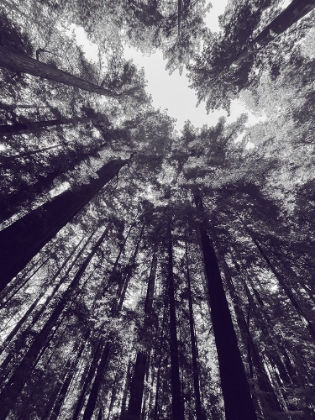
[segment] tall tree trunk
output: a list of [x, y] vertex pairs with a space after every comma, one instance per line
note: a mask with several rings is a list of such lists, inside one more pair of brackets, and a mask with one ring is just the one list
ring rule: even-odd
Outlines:
[[[147, 352], [139, 352], [138, 351], [131, 384], [130, 393], [130, 398], [129, 402], [128, 409], [125, 419], [128, 420], [140, 420], [141, 416], [141, 409], [143, 396], [145, 375], [147, 363]], [[147, 290], [145, 306], [145, 324], [152, 326], [152, 323], [150, 323], [150, 317], [152, 310], [154, 294], [155, 277], [156, 273], [157, 259], [157, 253], [155, 249], [153, 256]]]
[[126, 405], [128, 394], [131, 378], [132, 363], [129, 360], [127, 371], [126, 379], [123, 392], [121, 408], [120, 416], [120, 420], [122, 420], [125, 418], [126, 410]]
[[35, 255], [93, 198], [102, 188], [106, 183], [110, 181], [129, 160], [116, 159], [111, 161], [105, 165], [97, 172], [98, 178], [93, 180], [87, 185], [82, 185], [78, 191], [72, 191], [68, 190], [59, 195], [15, 222], [5, 229], [0, 232], [0, 289], [3, 289], [18, 272], [22, 270]]
[[[78, 154], [70, 159], [65, 156], [61, 156], [58, 158], [57, 167], [44, 175], [39, 175], [35, 183], [23, 188], [23, 191], [18, 190], [6, 195], [3, 199], [3, 204], [0, 210], [0, 222], [11, 217], [19, 211], [26, 205], [34, 201], [37, 197], [49, 192], [53, 185], [56, 178], [66, 173], [71, 169], [80, 164], [89, 157], [93, 157], [104, 148], [105, 144], [101, 144], [83, 152]], [[26, 152], [26, 153], [15, 156], [13, 158], [27, 155], [34, 152]], [[9, 163], [12, 157], [4, 157]], [[61, 147], [59, 145], [52, 147]], [[46, 149], [41, 149], [40, 152]], [[0, 158], [0, 161], [4, 158]]]
[[[254, 369], [257, 375], [258, 386], [263, 393], [262, 398], [264, 398], [265, 402], [262, 406], [263, 410], [267, 408], [275, 413], [283, 411], [280, 405], [263, 363], [260, 352], [254, 340], [250, 330], [249, 323], [245, 318], [240, 300], [234, 285], [229, 268], [222, 255], [222, 263], [227, 284], [230, 295], [234, 303], [235, 312], [244, 344], [247, 343], [249, 364], [253, 364]], [[249, 307], [252, 306], [251, 300], [249, 300]]]
[[195, 395], [195, 399], [196, 419], [198, 420], [202, 420], [204, 419], [201, 401], [199, 382], [198, 352], [196, 341], [194, 319], [192, 297], [191, 284], [189, 267], [188, 254], [188, 245], [186, 240], [186, 267], [188, 292], [189, 314], [190, 335], [191, 341], [193, 369], [193, 378]]
[[98, 86], [88, 81], [61, 70], [57, 69], [23, 54], [15, 52], [7, 48], [0, 46], [0, 66], [16, 72], [27, 73], [39, 77], [67, 85], [79, 88], [80, 89], [106, 96], [113, 97], [117, 97], [118, 95], [111, 91], [100, 86]]
[[82, 420], [89, 420], [92, 418], [96, 403], [99, 391], [108, 362], [111, 348], [111, 345], [108, 341], [103, 349], [102, 357], [99, 364], [89, 397]]
[[243, 49], [238, 55], [232, 66], [236, 66], [244, 59], [249, 55], [253, 54], [253, 49], [262, 46], [266, 46], [270, 42], [277, 36], [281, 34], [291, 27], [295, 23], [306, 15], [315, 8], [315, 4], [313, 0], [293, 0], [288, 6], [251, 41], [248, 46]]
[[213, 329], [218, 355], [219, 366], [225, 410], [226, 420], [255, 420], [257, 419], [252, 400], [249, 386], [238, 346], [236, 335], [223, 286], [220, 272], [216, 256], [207, 233], [207, 224], [200, 193], [196, 192], [194, 196], [197, 209], [203, 221], [199, 223], [199, 232], [205, 268], [205, 273], [208, 286], [208, 293]]
[[0, 164], [4, 162], [7, 163], [12, 163], [13, 160], [16, 159], [23, 157], [27, 157], [30, 156], [50, 150], [55, 149], [62, 146], [59, 144], [57, 145], [51, 146], [39, 149], [29, 151], [21, 153], [15, 155], [7, 156], [1, 156], [0, 159]]
[[85, 396], [86, 392], [90, 385], [93, 379], [93, 377], [97, 368], [97, 364], [101, 354], [102, 348], [102, 344], [100, 339], [95, 350], [94, 355], [84, 382], [84, 385], [82, 389], [78, 400], [76, 404], [72, 420], [77, 420], [80, 415], [81, 410], [84, 404]]
[[108, 225], [101, 236], [95, 244], [74, 277], [63, 297], [58, 303], [47, 321], [41, 331], [37, 336], [24, 356], [22, 360], [3, 389], [0, 395], [0, 400], [2, 403], [2, 411], [3, 419], [7, 416], [14, 405], [16, 399], [23, 388], [31, 373], [33, 368], [37, 361], [38, 357], [46, 343], [53, 328], [66, 307], [71, 301], [74, 291], [77, 287], [88, 265], [96, 253], [108, 232], [110, 224]]
[[[12, 330], [5, 339], [2, 344], [2, 349], [0, 349], [0, 355], [7, 344], [12, 340], [19, 330], [22, 325], [28, 320], [29, 316], [32, 311], [37, 305], [39, 301], [43, 298], [43, 294], [39, 293], [38, 297], [28, 309], [26, 312], [16, 324]], [[60, 283], [67, 279], [65, 276], [61, 280], [61, 281], [56, 284], [49, 297], [45, 302], [42, 307], [42, 309], [37, 312], [30, 325], [34, 325], [37, 320], [38, 320], [42, 313], [49, 304], [51, 299], [54, 297], [55, 293], [60, 286]], [[77, 248], [78, 248], [83, 240], [82, 238], [81, 240], [75, 249], [68, 256], [64, 261], [61, 266], [57, 271], [52, 280], [53, 281], [60, 273], [70, 260], [75, 253]], [[93, 234], [89, 238], [82, 250], [78, 253], [77, 259], [81, 254], [81, 253], [85, 248], [88, 244]], [[72, 267], [74, 263], [67, 269], [67, 275]]]
[[179, 365], [179, 360], [177, 336], [177, 325], [175, 303], [175, 293], [173, 269], [173, 251], [172, 238], [171, 225], [169, 226], [168, 263], [167, 285], [169, 301], [170, 315], [170, 338], [171, 378], [172, 400], [172, 414], [174, 420], [184, 420], [184, 410], [181, 392]]
[[[103, 341], [101, 338], [101, 345], [103, 349], [101, 358], [97, 368], [96, 374], [93, 383], [83, 417], [83, 420], [89, 420], [92, 418], [95, 408], [99, 391], [101, 386], [104, 375], [107, 367], [112, 346], [110, 338], [107, 343], [103, 345]], [[135, 262], [138, 252], [140, 243], [142, 238], [144, 227], [143, 226], [133, 254], [130, 259], [128, 266], [128, 270], [124, 280], [122, 278], [121, 284], [117, 293], [117, 297], [114, 302], [112, 308], [111, 312], [113, 317], [117, 316], [121, 310], [125, 296], [128, 285], [132, 275], [133, 270], [133, 266]]]
[[90, 119], [86, 117], [80, 118], [67, 118], [52, 120], [32, 122], [19, 123], [15, 123], [11, 125], [5, 124], [7, 125], [0, 125], [0, 135], [13, 134], [18, 134], [28, 132], [35, 132], [40, 129], [55, 126], [66, 125], [73, 124], [79, 122], [84, 122]]
[[287, 286], [285, 281], [282, 275], [276, 268], [272, 263], [265, 252], [262, 247], [256, 239], [252, 238], [252, 239], [256, 246], [259, 251], [260, 255], [262, 256], [266, 263], [268, 267], [277, 279], [280, 285], [283, 289], [296, 311], [306, 324], [310, 335], [315, 341], [315, 329], [307, 315], [296, 299], [292, 290]]

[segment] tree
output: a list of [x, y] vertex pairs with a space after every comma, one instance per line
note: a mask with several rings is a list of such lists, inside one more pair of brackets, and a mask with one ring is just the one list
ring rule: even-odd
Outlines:
[[227, 420], [238, 419], [240, 420], [246, 418], [256, 420], [256, 416], [249, 387], [242, 362], [232, 321], [227, 302], [215, 253], [209, 239], [206, 229], [206, 223], [201, 200], [200, 193], [196, 192], [194, 196], [197, 208], [204, 220], [199, 225], [199, 231], [205, 267], [205, 272], [207, 279], [211, 316], [217, 348], [219, 361], [221, 382], [225, 408], [225, 413]]
[[98, 86], [88, 81], [63, 71], [50, 66], [25, 55], [17, 53], [4, 47], [0, 46], [0, 66], [16, 72], [27, 73], [35, 76], [65, 84], [65, 85], [77, 87], [84, 90], [106, 96], [113, 97], [117, 97], [118, 94], [100, 86]]
[[1, 276], [1, 289], [3, 289], [17, 273], [23, 269], [27, 264], [42, 248], [49, 241], [85, 206], [106, 183], [110, 181], [129, 160], [116, 159], [111, 161], [105, 165], [97, 172], [98, 178], [93, 180], [87, 185], [81, 186], [78, 191], [65, 191], [40, 207], [31, 212], [0, 232], [2, 269]]
[[33, 122], [23, 123], [15, 123], [11, 125], [0, 125], [0, 135], [5, 135], [9, 134], [22, 133], [33, 131], [37, 131], [38, 129], [66, 124], [70, 124], [87, 121], [87, 118], [76, 118], [64, 119], [44, 121]]

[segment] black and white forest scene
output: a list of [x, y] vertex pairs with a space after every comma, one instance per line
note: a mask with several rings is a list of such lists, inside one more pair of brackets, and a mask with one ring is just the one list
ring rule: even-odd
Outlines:
[[96, 0], [0, 0], [0, 420], [315, 420], [315, 0]]

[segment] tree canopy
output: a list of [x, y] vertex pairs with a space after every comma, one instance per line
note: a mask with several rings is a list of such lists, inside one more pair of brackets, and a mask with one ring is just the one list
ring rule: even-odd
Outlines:
[[[0, 398], [1, 418], [11, 420], [242, 420], [315, 419], [315, 288], [314, 101], [314, 2], [309, 0], [276, 1], [258, 0], [229, 2], [219, 19], [221, 30], [215, 33], [205, 23], [212, 6], [206, 0], [144, 0], [139, 1], [27, 0], [23, 3], [0, 0], [0, 175], [1, 179], [0, 206]], [[166, 71], [187, 74], [200, 106], [223, 113], [215, 125], [198, 127], [187, 120], [181, 130], [175, 130], [175, 120], [165, 111], [155, 108], [148, 92], [145, 70], [123, 56], [126, 45], [148, 55], [162, 50]], [[70, 28], [82, 31], [95, 49], [95, 58], [89, 59]], [[234, 100], [243, 105], [245, 112], [236, 119], [226, 117]]]

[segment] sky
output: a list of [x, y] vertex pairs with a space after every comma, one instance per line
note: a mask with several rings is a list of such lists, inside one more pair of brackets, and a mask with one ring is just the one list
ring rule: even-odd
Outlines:
[[[204, 102], [196, 108], [197, 98], [195, 92], [188, 87], [189, 83], [184, 71], [182, 76], [180, 76], [178, 70], [171, 75], [165, 70], [166, 63], [163, 61], [162, 52], [158, 51], [150, 56], [146, 56], [133, 48], [125, 47], [125, 59], [131, 59], [139, 67], [144, 67], [145, 71], [145, 77], [147, 81], [147, 91], [152, 97], [154, 107], [163, 110], [167, 110], [167, 114], [177, 120], [176, 128], [179, 132], [183, 127], [185, 121], [190, 120], [195, 127], [199, 128], [206, 124], [210, 126], [215, 125], [221, 116], [227, 116], [226, 111], [220, 110], [207, 114]], [[206, 22], [209, 28], [213, 31], [220, 31], [218, 17], [223, 14], [226, 6], [229, 0], [211, 0], [212, 7], [206, 18]], [[85, 33], [83, 29], [72, 25], [70, 32], [74, 30], [78, 43], [82, 46], [87, 58], [93, 61], [97, 56], [97, 46], [88, 41]], [[242, 104], [237, 100], [232, 102], [231, 109], [231, 116], [226, 120], [229, 122], [235, 121], [243, 112], [248, 112]], [[255, 123], [255, 117], [249, 113], [249, 124]]]

